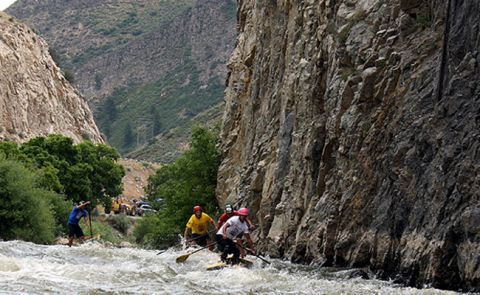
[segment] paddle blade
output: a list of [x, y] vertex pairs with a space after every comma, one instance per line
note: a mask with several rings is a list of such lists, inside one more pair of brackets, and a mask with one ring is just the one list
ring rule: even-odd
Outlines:
[[176, 258], [176, 263], [182, 263], [186, 261], [190, 255], [191, 254], [187, 254], [180, 256]]

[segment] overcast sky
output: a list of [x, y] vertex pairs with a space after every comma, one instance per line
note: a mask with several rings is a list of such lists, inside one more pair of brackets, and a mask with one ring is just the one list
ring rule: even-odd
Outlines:
[[16, 1], [17, 0], [0, 0], [0, 10], [2, 10], [2, 11], [12, 4], [12, 3]]

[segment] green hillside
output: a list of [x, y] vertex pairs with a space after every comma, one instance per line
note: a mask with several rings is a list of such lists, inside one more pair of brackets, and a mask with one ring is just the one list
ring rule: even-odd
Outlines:
[[[236, 20], [236, 0], [165, 0], [157, 1], [111, 0], [101, 1], [89, 0], [37, 1], [19, 0], [6, 11], [24, 21], [37, 30], [50, 44], [52, 54], [60, 66], [79, 89], [93, 110], [96, 122], [108, 141], [122, 153], [143, 160], [172, 161], [171, 155], [179, 155], [178, 147], [189, 141], [187, 126], [192, 126], [192, 120], [200, 113], [218, 114], [218, 118], [207, 121], [216, 122], [220, 121], [219, 103], [223, 98], [224, 83], [226, 75], [226, 63], [234, 44]], [[171, 142], [158, 143], [158, 139]], [[181, 135], [178, 130], [187, 130]], [[217, 110], [209, 112], [210, 107]], [[163, 149], [158, 151], [152, 147]]]
[[[213, 80], [206, 87], [202, 87], [199, 78], [199, 73], [194, 63], [190, 63], [173, 69], [171, 74], [164, 79], [138, 86], [132, 85], [116, 89], [110, 96], [106, 98], [103, 105], [100, 109], [103, 116], [97, 115], [97, 124], [106, 135], [112, 145], [118, 147], [121, 153], [126, 153], [132, 151], [132, 147], [153, 144], [155, 136], [177, 127], [183, 126], [198, 114], [208, 109], [222, 100], [223, 86], [218, 80]], [[133, 137], [128, 139], [130, 133]]]

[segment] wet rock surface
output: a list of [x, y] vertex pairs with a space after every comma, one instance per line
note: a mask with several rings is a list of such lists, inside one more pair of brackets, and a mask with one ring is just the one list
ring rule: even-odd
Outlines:
[[223, 158], [218, 177], [217, 195], [221, 204], [228, 202], [253, 208], [258, 229], [254, 233], [263, 251], [298, 262], [327, 266], [368, 267], [383, 278], [393, 278], [402, 283], [419, 287], [429, 284], [439, 288], [480, 291], [480, 192], [480, 54], [480, 3], [474, 0], [424, 1], [385, 0], [305, 1], [264, 1], [239, 0], [237, 45], [230, 59], [221, 147]]

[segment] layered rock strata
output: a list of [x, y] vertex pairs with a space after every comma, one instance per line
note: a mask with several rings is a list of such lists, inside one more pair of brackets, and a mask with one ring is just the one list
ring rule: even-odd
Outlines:
[[409, 285], [480, 291], [480, 103], [480, 2], [475, 0], [424, 1], [408, 0], [239, 0], [237, 45], [230, 59], [221, 147], [224, 157], [219, 171], [217, 194], [221, 204], [228, 202], [252, 208], [258, 228], [255, 234], [261, 249], [276, 257], [285, 257], [293, 261], [323, 266], [370, 267], [382, 278], [394, 278]]
[[48, 45], [28, 27], [18, 22], [12, 17], [0, 11], [0, 140], [12, 140], [18, 142], [26, 141], [37, 136], [43, 136], [54, 133], [62, 134], [72, 138], [76, 142], [88, 139], [95, 143], [104, 142], [96, 125], [89, 107], [80, 95], [68, 82], [52, 59], [48, 51]]

